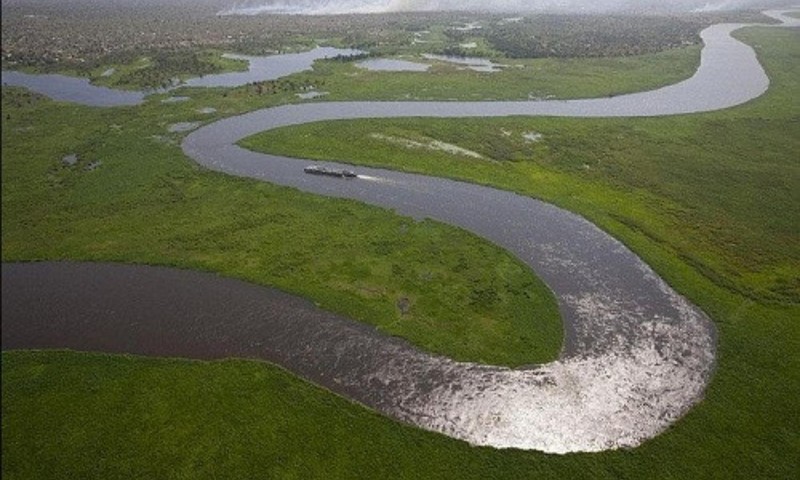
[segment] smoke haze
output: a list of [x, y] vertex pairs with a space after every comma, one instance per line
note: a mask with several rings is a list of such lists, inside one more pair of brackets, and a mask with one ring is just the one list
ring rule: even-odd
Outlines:
[[689, 12], [771, 8], [788, 5], [784, 0], [584, 0], [505, 0], [490, 2], [483, 0], [244, 0], [220, 12], [221, 15], [253, 15], [263, 13], [298, 14], [315, 15], [365, 13], [380, 13], [406, 11], [438, 11], [447, 10], [507, 12], [569, 12], [573, 13], [652, 12]]

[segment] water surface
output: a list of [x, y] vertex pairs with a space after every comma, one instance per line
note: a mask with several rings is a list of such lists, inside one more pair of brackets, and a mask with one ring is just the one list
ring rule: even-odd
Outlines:
[[371, 59], [356, 63], [358, 67], [373, 71], [396, 72], [403, 72], [407, 71], [414, 72], [424, 72], [430, 70], [430, 65], [411, 61], [396, 59]]
[[424, 54], [423, 57], [430, 60], [433, 60], [461, 65], [470, 70], [486, 73], [493, 73], [502, 70], [506, 65], [497, 64], [487, 59], [474, 57], [465, 57], [446, 55]]
[[365, 53], [359, 50], [349, 49], [341, 49], [330, 47], [318, 47], [307, 52], [262, 56], [250, 56], [234, 54], [225, 54], [227, 58], [246, 60], [250, 64], [247, 72], [236, 72], [208, 75], [187, 80], [184, 85], [194, 87], [236, 87], [256, 82], [274, 80], [300, 72], [310, 70], [316, 60], [359, 55]]
[[3, 70], [2, 77], [2, 85], [21, 86], [55, 100], [71, 102], [89, 106], [104, 107], [138, 105], [144, 101], [145, 93], [140, 91], [129, 91], [117, 90], [105, 87], [92, 85], [87, 78], [72, 77], [58, 74], [29, 74], [21, 72]]

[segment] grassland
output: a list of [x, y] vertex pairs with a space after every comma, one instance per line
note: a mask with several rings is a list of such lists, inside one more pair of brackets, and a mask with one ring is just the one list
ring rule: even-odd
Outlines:
[[[779, 30], [748, 30], [742, 37], [756, 45], [774, 83], [768, 95], [745, 106], [721, 113], [673, 118], [607, 121], [514, 119], [456, 122], [462, 137], [449, 122], [421, 122], [325, 125], [327, 139], [344, 132], [359, 133], [351, 146], [328, 143], [326, 156], [362, 163], [352, 146], [369, 147], [402, 161], [385, 165], [490, 183], [554, 201], [588, 217], [630, 245], [664, 277], [713, 316], [720, 331], [719, 369], [704, 402], [666, 433], [633, 450], [562, 456], [479, 448], [392, 422], [265, 364], [244, 361], [196, 362], [61, 352], [3, 352], [3, 475], [9, 478], [243, 478], [789, 478], [798, 471], [800, 374], [800, 311], [796, 298], [798, 178], [798, 33]], [[527, 286], [536, 281], [512, 259], [466, 234], [426, 222], [419, 224], [350, 202], [317, 199], [289, 190], [204, 172], [182, 157], [167, 124], [182, 121], [207, 121], [212, 117], [290, 100], [290, 93], [258, 97], [246, 88], [227, 91], [191, 92], [192, 101], [165, 106], [155, 100], [142, 107], [104, 111], [59, 105], [4, 88], [3, 157], [3, 260], [71, 258], [159, 263], [213, 270], [294, 291], [365, 321], [384, 313], [396, 320], [395, 300], [409, 279], [418, 278], [420, 295], [431, 293], [424, 272], [446, 275], [461, 256], [476, 262], [474, 274], [484, 282]], [[321, 238], [314, 210], [355, 218], [341, 228], [376, 262], [350, 266], [313, 258], [314, 248], [329, 248], [329, 231]], [[400, 149], [374, 140], [375, 130], [394, 136], [445, 140], [478, 151], [492, 160], [478, 161]], [[321, 154], [312, 140], [297, 146], [285, 132], [272, 132], [269, 147], [310, 156]], [[434, 263], [413, 264], [412, 275], [399, 281], [379, 271], [428, 250]], [[508, 287], [505, 309], [513, 323], [523, 300]], [[391, 249], [400, 227], [415, 236], [416, 247]], [[74, 168], [61, 167], [60, 157], [76, 151], [83, 160]], [[552, 355], [543, 342], [558, 335], [544, 332], [533, 341], [542, 356]], [[484, 355], [505, 355], [506, 345], [492, 344]], [[522, 133], [542, 133], [539, 142], [522, 142]], [[83, 171], [86, 161], [103, 160], [100, 169]], [[194, 111], [209, 105], [219, 112], [208, 117]], [[292, 133], [301, 136], [321, 127], [312, 124]], [[309, 271], [327, 271], [308, 285]], [[365, 277], [380, 294], [360, 288]]]
[[601, 97], [650, 89], [679, 81], [691, 76], [699, 63], [699, 46], [691, 46], [643, 56], [582, 59], [565, 59], [499, 60], [509, 67], [494, 73], [484, 73], [466, 70], [457, 70], [456, 66], [438, 62], [429, 72], [372, 72], [356, 67], [353, 63], [319, 62], [309, 82], [330, 93], [324, 100], [370, 99], [381, 100], [417, 100], [440, 99], [467, 100], [498, 100], [554, 97], [559, 98]]

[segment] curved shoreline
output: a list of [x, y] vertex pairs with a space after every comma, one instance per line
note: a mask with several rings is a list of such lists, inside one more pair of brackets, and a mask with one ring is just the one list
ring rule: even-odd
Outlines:
[[[311, 342], [303, 352], [303, 366], [291, 366], [299, 351], [280, 347], [291, 332], [280, 325], [259, 340], [262, 356], [393, 417], [481, 445], [533, 449], [557, 453], [633, 447], [663, 431], [701, 399], [714, 367], [715, 327], [705, 315], [666, 285], [653, 271], [624, 246], [581, 217], [536, 200], [495, 189], [453, 181], [375, 169], [358, 169], [362, 177], [353, 182], [304, 175], [299, 160], [245, 151], [234, 142], [259, 131], [320, 120], [411, 116], [474, 117], [513, 115], [624, 116], [669, 115], [726, 108], [752, 99], [764, 92], [769, 83], [751, 48], [728, 36], [742, 25], [720, 25], [708, 28], [701, 67], [691, 79], [663, 89], [606, 99], [539, 102], [420, 103], [372, 102], [302, 104], [267, 109], [219, 121], [187, 135], [182, 146], [187, 155], [210, 169], [296, 187], [317, 194], [356, 199], [418, 217], [429, 217], [465, 228], [513, 252], [539, 275], [556, 294], [567, 333], [561, 359], [545, 365], [515, 370], [450, 360], [420, 352], [409, 345], [364, 329], [364, 335], [334, 334], [320, 321], [305, 332]], [[743, 61], [752, 75], [734, 77], [723, 72], [725, 62]], [[303, 308], [284, 315], [307, 315]]]

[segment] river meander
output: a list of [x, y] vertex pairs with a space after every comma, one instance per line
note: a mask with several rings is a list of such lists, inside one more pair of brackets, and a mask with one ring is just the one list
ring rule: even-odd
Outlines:
[[[610, 98], [559, 101], [491, 102], [326, 102], [275, 107], [217, 121], [188, 134], [181, 147], [188, 157], [213, 170], [294, 187], [315, 194], [355, 199], [419, 218], [427, 217], [462, 227], [506, 248], [532, 268], [555, 293], [565, 326], [565, 344], [559, 359], [548, 364], [515, 369], [455, 361], [430, 354], [342, 318], [329, 318], [306, 302], [279, 301], [280, 308], [256, 310], [271, 327], [254, 333], [244, 345], [230, 345], [226, 352], [275, 361], [308, 379], [398, 419], [480, 445], [533, 449], [557, 453], [633, 447], [665, 430], [701, 399], [715, 363], [715, 328], [706, 315], [675, 292], [629, 249], [581, 217], [537, 200], [496, 189], [449, 180], [361, 167], [357, 179], [348, 180], [303, 174], [307, 161], [246, 151], [235, 142], [261, 131], [322, 120], [403, 117], [479, 117], [517, 115], [542, 115], [588, 117], [674, 115], [728, 108], [759, 97], [770, 84], [752, 49], [729, 35], [743, 25], [716, 25], [705, 30], [701, 66], [689, 80], [657, 90]], [[28, 268], [62, 268], [13, 265], [3, 267], [3, 289], [12, 289]], [[133, 273], [120, 267], [80, 266], [111, 276], [104, 268], [119, 271], [120, 278], [132, 278]], [[111, 351], [152, 354], [149, 349], [118, 344]], [[207, 299], [200, 296], [187, 304], [189, 315], [206, 304]], [[150, 289], [150, 302], [166, 304], [158, 289]], [[225, 283], [211, 281], [210, 291], [230, 292]], [[4, 318], [3, 339], [25, 326], [8, 326]], [[770, 14], [795, 27], [800, 20]], [[165, 275], [162, 269], [152, 269], [153, 280]], [[14, 311], [3, 294], [3, 311]], [[53, 276], [76, 280], [63, 272]]]

